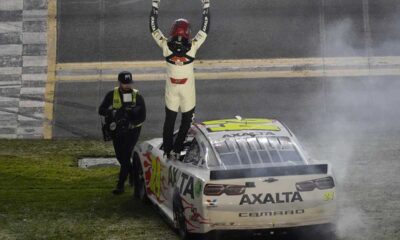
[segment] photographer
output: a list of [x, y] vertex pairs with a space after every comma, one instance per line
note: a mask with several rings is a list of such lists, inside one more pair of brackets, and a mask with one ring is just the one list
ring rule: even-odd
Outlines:
[[105, 122], [102, 129], [105, 140], [112, 140], [115, 151], [116, 157], [121, 166], [119, 176], [117, 187], [113, 190], [113, 194], [118, 195], [124, 193], [124, 185], [128, 175], [130, 185], [133, 186], [133, 167], [131, 161], [131, 157], [133, 149], [138, 140], [141, 131], [141, 127], [146, 117], [146, 112], [144, 99], [139, 93], [139, 91], [133, 88], [132, 74], [129, 72], [121, 72], [118, 76], [119, 86], [107, 93], [99, 108], [99, 114], [105, 117]]

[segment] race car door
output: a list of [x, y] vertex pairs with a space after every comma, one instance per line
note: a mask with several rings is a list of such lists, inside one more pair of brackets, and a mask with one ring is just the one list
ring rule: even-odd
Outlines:
[[201, 155], [202, 152], [200, 146], [195, 138], [190, 138], [194, 140], [190, 141], [190, 140], [185, 143], [187, 147], [186, 154], [179, 160], [167, 160], [166, 165], [168, 169], [168, 208], [172, 209], [173, 200], [175, 192], [178, 191], [184, 198], [186, 194], [188, 198], [193, 198], [193, 193], [184, 190], [191, 189], [190, 185], [194, 178], [193, 173], [199, 164], [202, 158]]

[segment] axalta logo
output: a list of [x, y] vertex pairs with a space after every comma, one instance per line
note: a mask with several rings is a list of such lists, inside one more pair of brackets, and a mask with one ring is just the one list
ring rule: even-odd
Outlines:
[[[151, 27], [154, 32], [156, 29], [157, 29], [155, 21], [155, 17], [153, 16], [151, 16], [150, 20], [151, 18]], [[155, 14], [157, 14], [157, 11], [155, 11]]]
[[272, 193], [250, 194], [244, 194], [241, 199], [240, 201], [240, 205], [244, 205], [247, 204], [251, 205], [254, 204], [267, 204], [269, 203], [274, 204], [279, 203], [283, 203], [302, 202], [303, 200], [299, 192], [281, 192], [283, 193], [278, 193], [272, 194]]
[[270, 216], [289, 215], [294, 215], [306, 213], [304, 209], [299, 209], [297, 210], [278, 211], [260, 212], [247, 212], [239, 213], [239, 217], [261, 217]]

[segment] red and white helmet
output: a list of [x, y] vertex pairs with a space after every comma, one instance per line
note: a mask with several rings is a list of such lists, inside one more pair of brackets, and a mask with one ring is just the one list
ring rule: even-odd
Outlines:
[[177, 37], [181, 37], [187, 39], [185, 40], [189, 40], [190, 39], [191, 29], [190, 24], [188, 20], [181, 18], [183, 19], [179, 19], [175, 20], [175, 21], [171, 29], [171, 30], [170, 34], [171, 38]]

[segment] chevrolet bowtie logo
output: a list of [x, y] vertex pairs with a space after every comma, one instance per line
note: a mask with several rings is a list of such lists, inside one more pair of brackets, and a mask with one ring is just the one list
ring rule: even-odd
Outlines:
[[266, 179], [262, 182], [266, 182], [270, 183], [278, 181], [278, 179], [274, 178], [270, 178]]

